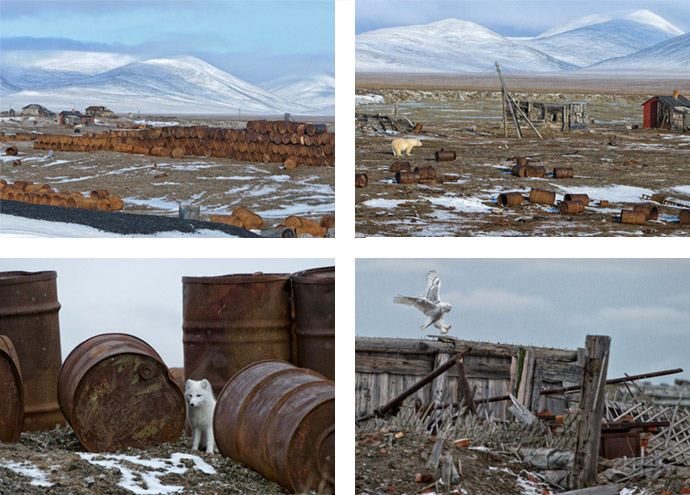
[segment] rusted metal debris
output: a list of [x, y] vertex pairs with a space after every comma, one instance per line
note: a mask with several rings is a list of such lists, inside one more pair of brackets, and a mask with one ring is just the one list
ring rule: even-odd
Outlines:
[[673, 200], [669, 200], [667, 196], [660, 194], [651, 194], [653, 195], [642, 194], [641, 199], [654, 201], [660, 204], [666, 204], [675, 206], [681, 208], [690, 208], [690, 205]]
[[314, 371], [296, 367], [286, 362], [270, 360], [254, 363], [239, 371], [225, 386], [219, 396], [214, 416], [214, 430], [216, 443], [222, 454], [249, 466], [267, 478], [277, 482], [295, 493], [303, 493], [312, 490], [325, 493], [327, 489], [334, 490], [335, 480], [335, 384]]
[[57, 387], [61, 364], [60, 334], [58, 313], [61, 307], [57, 297], [56, 271], [29, 272], [28, 271], [0, 272], [0, 333], [10, 337], [20, 363], [23, 382], [24, 408], [24, 431], [52, 429], [59, 425], [64, 426], [65, 420], [59, 408], [57, 398]]
[[293, 273], [292, 277], [296, 342], [297, 348], [297, 366], [304, 368], [308, 368], [318, 372], [330, 380], [335, 380], [335, 266], [307, 270]]
[[129, 447], [144, 448], [160, 443], [168, 442], [174, 443], [178, 438], [185, 424], [185, 399], [181, 389], [156, 351], [144, 341], [128, 334], [112, 333], [95, 336], [83, 342], [68, 355], [61, 370], [58, 388], [58, 397], [61, 409], [82, 445], [90, 452], [111, 452]]
[[18, 442], [22, 431], [23, 416], [24, 412], [23, 389], [19, 360], [11, 340], [6, 335], [0, 335], [0, 389], [3, 395], [0, 404], [0, 442]]
[[291, 360], [291, 323], [290, 274], [238, 274], [204, 277], [183, 277], [183, 336], [185, 379], [208, 379], [216, 396], [231, 377], [247, 365], [267, 359]]

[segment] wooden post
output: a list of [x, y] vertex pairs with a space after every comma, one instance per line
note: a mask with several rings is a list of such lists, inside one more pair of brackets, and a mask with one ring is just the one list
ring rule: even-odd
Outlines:
[[586, 340], [587, 354], [583, 362], [582, 381], [576, 437], [576, 443], [573, 469], [576, 482], [576, 488], [582, 489], [596, 480], [601, 431], [601, 420], [603, 412], [605, 399], [605, 387], [611, 337], [587, 335]]
[[460, 387], [463, 397], [461, 404], [466, 404], [472, 414], [476, 419], [477, 413], [476, 405], [473, 399], [473, 394], [470, 388], [465, 369], [464, 365], [463, 360], [459, 360], [457, 365], [458, 371], [458, 378]]
[[501, 83], [503, 95], [506, 103], [509, 107], [513, 120], [516, 130], [518, 138], [521, 139], [522, 137], [520, 128], [515, 113], [512, 100], [509, 95], [502, 76], [498, 62], [495, 62], [496, 67]]

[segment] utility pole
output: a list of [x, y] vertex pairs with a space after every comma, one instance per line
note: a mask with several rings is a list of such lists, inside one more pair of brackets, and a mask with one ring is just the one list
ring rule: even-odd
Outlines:
[[[516, 130], [518, 138], [521, 139], [522, 137], [521, 132], [515, 113], [512, 100], [510, 98], [501, 73], [500, 67], [497, 61], [495, 63], [498, 75], [501, 83], [504, 102], [504, 105], [507, 104], [509, 108]], [[504, 108], [504, 123], [505, 121], [505, 110]], [[507, 134], [507, 128], [506, 130], [506, 136]]]

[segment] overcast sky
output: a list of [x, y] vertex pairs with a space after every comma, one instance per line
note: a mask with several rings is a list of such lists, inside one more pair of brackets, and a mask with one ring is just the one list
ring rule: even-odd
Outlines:
[[496, 0], [475, 0], [471, 1], [449, 0], [357, 0], [356, 5], [356, 34], [387, 27], [425, 24], [447, 18], [455, 18], [474, 22], [505, 36], [535, 36], [554, 26], [583, 16], [612, 11], [646, 9], [660, 16], [684, 32], [690, 31], [690, 2], [685, 0], [666, 1], [660, 0], [635, 1], [541, 0], [534, 1]]
[[129, 0], [111, 1], [14, 1], [2, 0], [0, 26], [2, 31], [1, 46], [3, 50], [30, 49], [65, 49], [87, 51], [104, 51], [132, 54], [146, 58], [185, 55], [196, 56], [236, 76], [254, 84], [284, 76], [308, 73], [334, 73], [335, 20], [333, 1], [310, 0], [306, 1], [208, 1], [204, 0], [184, 1], [133, 1]]
[[143, 339], [157, 351], [168, 367], [183, 367], [182, 322], [182, 276], [213, 276], [240, 273], [288, 273], [335, 264], [332, 259], [151, 259], [144, 260], [130, 259], [0, 259], [0, 271], [34, 271], [51, 270], [57, 272], [58, 300], [62, 306], [59, 313], [62, 355], [64, 359], [73, 348], [91, 336], [112, 332], [131, 334]]
[[438, 329], [425, 333], [418, 330], [427, 317], [414, 308], [392, 303], [396, 294], [420, 296], [425, 287], [425, 275], [431, 268], [438, 271], [442, 284], [442, 300], [452, 303], [452, 311], [445, 316], [446, 324], [452, 325], [449, 335], [460, 339], [574, 349], [584, 346], [586, 334], [607, 335], [612, 337], [609, 378], [684, 367], [685, 373], [652, 380], [670, 383], [678, 377], [690, 380], [690, 259], [361, 259], [356, 262], [356, 335], [373, 337], [425, 338], [428, 333], [438, 335]]

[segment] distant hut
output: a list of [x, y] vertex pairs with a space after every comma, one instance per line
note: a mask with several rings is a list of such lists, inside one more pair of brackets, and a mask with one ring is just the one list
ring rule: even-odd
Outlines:
[[85, 109], [85, 113], [87, 116], [100, 117], [113, 117], [116, 115], [110, 110], [104, 106], [90, 106]]
[[673, 96], [656, 95], [642, 104], [644, 112], [643, 125], [644, 128], [657, 128], [671, 130], [678, 130], [685, 131], [690, 130], [690, 101], [678, 93], [678, 91], [674, 91]]
[[[535, 126], [553, 128], [561, 131], [574, 130], [589, 130], [589, 122], [587, 114], [587, 103], [581, 102], [547, 103], [543, 102], [521, 101], [517, 101], [518, 106]], [[519, 115], [520, 120], [524, 121], [523, 117]]]
[[94, 124], [94, 117], [92, 116], [84, 115], [77, 111], [62, 111], [59, 115], [59, 123], [62, 125], [73, 125], [90, 124]]
[[22, 116], [34, 116], [47, 117], [54, 118], [56, 114], [53, 112], [38, 104], [31, 104], [22, 108]]

